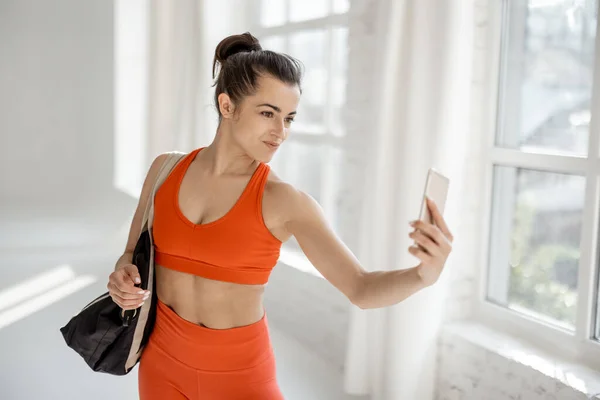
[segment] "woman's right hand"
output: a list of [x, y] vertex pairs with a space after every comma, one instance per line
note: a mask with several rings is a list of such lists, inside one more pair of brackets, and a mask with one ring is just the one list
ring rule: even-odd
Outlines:
[[124, 310], [131, 310], [139, 308], [148, 298], [151, 292], [147, 290], [143, 290], [135, 285], [141, 282], [138, 270], [136, 266], [132, 264], [124, 264], [117, 269], [109, 276], [109, 280], [107, 287], [110, 295], [114, 302]]

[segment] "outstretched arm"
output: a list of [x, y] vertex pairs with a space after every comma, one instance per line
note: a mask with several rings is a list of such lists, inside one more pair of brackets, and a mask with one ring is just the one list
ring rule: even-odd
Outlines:
[[434, 283], [441, 272], [451, 248], [452, 236], [433, 202], [428, 202], [436, 225], [425, 224], [420, 221], [414, 226], [416, 230], [409, 235], [424, 249], [410, 247], [410, 252], [422, 261], [418, 266], [403, 270], [367, 272], [353, 254], [334, 232], [327, 222], [321, 207], [311, 196], [301, 191], [288, 187], [286, 197], [289, 206], [285, 225], [288, 232], [294, 235], [308, 259], [319, 272], [354, 304], [362, 309], [384, 307], [398, 303], [420, 290]]

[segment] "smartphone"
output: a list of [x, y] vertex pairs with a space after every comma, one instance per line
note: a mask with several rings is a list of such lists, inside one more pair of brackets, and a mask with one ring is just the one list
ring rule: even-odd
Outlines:
[[442, 215], [443, 215], [449, 187], [449, 178], [445, 176], [433, 168], [430, 168], [427, 175], [422, 201], [419, 219], [427, 223], [432, 224], [434, 223], [425, 198], [426, 196], [433, 200]]

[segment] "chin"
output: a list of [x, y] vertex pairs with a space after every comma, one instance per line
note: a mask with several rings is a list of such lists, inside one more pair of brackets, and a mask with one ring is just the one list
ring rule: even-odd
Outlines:
[[255, 159], [257, 160], [264, 163], [268, 163], [272, 160], [273, 156], [272, 154], [266, 154], [268, 155], [261, 154], [260, 156]]
[[262, 142], [260, 147], [263, 147], [263, 149], [257, 149], [259, 150], [254, 153], [254, 159], [261, 162], [265, 163], [269, 163], [272, 159], [275, 153], [278, 149], [273, 151], [274, 150], [269, 150]]

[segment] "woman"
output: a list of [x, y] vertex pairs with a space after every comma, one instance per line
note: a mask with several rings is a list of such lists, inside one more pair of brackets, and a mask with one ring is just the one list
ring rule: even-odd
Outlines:
[[[216, 49], [213, 67], [221, 66], [216, 80], [215, 101], [220, 120], [215, 140], [207, 147], [197, 149], [184, 156], [156, 193], [153, 235], [155, 244], [157, 311], [155, 327], [141, 357], [139, 373], [140, 399], [253, 399], [270, 400], [283, 398], [276, 381], [275, 365], [263, 302], [264, 287], [278, 259], [281, 245], [293, 235], [317, 270], [354, 304], [363, 309], [390, 306], [437, 281], [451, 250], [452, 236], [434, 203], [429, 203], [436, 225], [415, 221], [410, 236], [416, 243], [408, 250], [422, 261], [417, 267], [405, 270], [366, 272], [329, 226], [318, 203], [311, 197], [278, 178], [267, 164], [287, 137], [299, 103], [301, 74], [298, 62], [289, 56], [263, 50], [255, 37], [246, 33], [225, 38]], [[125, 250], [109, 280], [108, 289], [114, 301], [125, 310], [138, 308], [149, 296], [148, 292], [140, 294], [134, 285], [140, 275], [131, 261], [145, 204], [165, 154], [155, 159], [146, 177]]]

